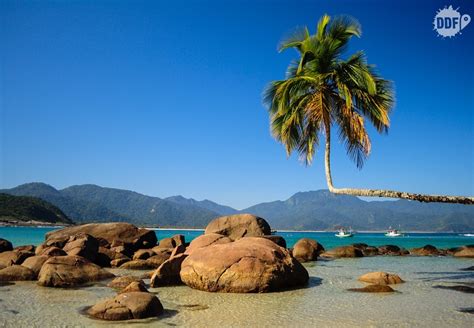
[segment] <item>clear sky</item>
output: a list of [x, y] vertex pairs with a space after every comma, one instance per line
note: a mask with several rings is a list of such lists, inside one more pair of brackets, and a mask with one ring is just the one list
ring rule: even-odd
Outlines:
[[292, 50], [279, 55], [275, 48], [282, 37], [297, 26], [307, 25], [313, 30], [321, 14], [349, 14], [358, 19], [363, 27], [363, 38], [353, 40], [349, 52], [365, 50], [370, 63], [375, 63], [383, 77], [395, 81], [397, 100], [389, 135], [379, 136], [371, 128], [372, 154], [362, 170], [357, 170], [338, 143], [333, 152], [333, 178], [336, 186], [386, 188], [415, 192], [474, 195], [474, 149], [473, 91], [474, 21], [454, 39], [438, 38], [432, 24], [436, 11], [449, 4], [474, 17], [474, 1], [215, 1], [2, 1], [0, 5], [0, 57], [1, 154], [0, 188], [9, 188], [25, 182], [42, 181], [59, 188], [87, 183], [132, 190], [159, 197], [180, 194], [198, 199], [208, 199], [240, 208], [261, 202], [287, 198], [296, 192], [326, 188], [321, 150], [317, 155], [314, 165], [307, 168], [294, 157], [287, 159], [283, 147], [271, 138], [267, 113], [260, 97], [267, 82], [283, 78], [287, 65], [297, 54]]

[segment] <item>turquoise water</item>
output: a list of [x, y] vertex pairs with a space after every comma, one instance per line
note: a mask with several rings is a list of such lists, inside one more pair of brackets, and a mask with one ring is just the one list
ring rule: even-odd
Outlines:
[[[287, 242], [287, 247], [292, 247], [296, 241], [303, 237], [315, 239], [323, 245], [327, 249], [338, 246], [347, 245], [354, 243], [364, 243], [375, 246], [391, 244], [406, 248], [420, 247], [429, 244], [439, 248], [446, 248], [457, 247], [469, 244], [474, 244], [474, 237], [468, 237], [453, 233], [410, 233], [402, 237], [395, 238], [385, 237], [383, 233], [358, 233], [352, 238], [339, 238], [335, 237], [333, 232], [295, 232], [281, 231], [277, 234], [284, 237]], [[29, 244], [38, 245], [44, 241], [44, 237], [47, 232], [57, 229], [49, 227], [0, 227], [0, 237], [9, 240], [16, 246]], [[200, 235], [203, 234], [203, 230], [171, 230], [155, 230], [158, 240], [178, 234], [183, 234], [188, 242]]]

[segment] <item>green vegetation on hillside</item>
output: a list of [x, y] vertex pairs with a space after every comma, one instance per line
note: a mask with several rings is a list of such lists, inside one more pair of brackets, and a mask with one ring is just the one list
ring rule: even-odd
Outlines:
[[14, 196], [2, 193], [0, 193], [0, 221], [5, 222], [19, 222], [36, 221], [48, 223], [62, 223], [69, 224], [73, 223], [59, 208], [41, 199], [33, 197], [23, 196]]

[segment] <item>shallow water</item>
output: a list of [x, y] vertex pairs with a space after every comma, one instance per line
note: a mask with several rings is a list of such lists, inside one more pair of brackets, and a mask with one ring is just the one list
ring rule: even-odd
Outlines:
[[[33, 282], [19, 282], [14, 285], [0, 287], [0, 326], [13, 327], [44, 327], [61, 326], [118, 327], [122, 326], [143, 327], [185, 326], [190, 327], [235, 327], [239, 326], [262, 327], [276, 326], [281, 327], [430, 327], [472, 327], [474, 320], [473, 314], [458, 312], [460, 308], [473, 307], [473, 295], [450, 290], [432, 288], [437, 285], [450, 285], [464, 283], [474, 283], [474, 272], [458, 270], [474, 264], [474, 260], [443, 257], [369, 257], [357, 259], [342, 259], [331, 261], [322, 261], [305, 264], [311, 277], [309, 287], [301, 289], [267, 294], [229, 294], [211, 293], [194, 290], [186, 286], [155, 288], [149, 290], [156, 293], [166, 309], [165, 315], [161, 319], [137, 321], [130, 323], [105, 322], [91, 319], [82, 314], [80, 310], [116, 293], [112, 289], [105, 287], [105, 283], [80, 289], [60, 289], [40, 287]], [[348, 288], [364, 286], [356, 278], [363, 273], [380, 270], [398, 273], [407, 283], [393, 286], [399, 292], [391, 294], [373, 294], [348, 292]], [[116, 269], [111, 271], [117, 274], [140, 274], [144, 271], [127, 271]]]

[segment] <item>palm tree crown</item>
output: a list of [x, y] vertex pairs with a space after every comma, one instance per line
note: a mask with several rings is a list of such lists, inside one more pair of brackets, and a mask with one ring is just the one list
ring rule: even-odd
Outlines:
[[348, 154], [360, 169], [370, 152], [371, 144], [365, 125], [365, 119], [369, 120], [379, 132], [387, 132], [389, 125], [389, 114], [395, 102], [391, 83], [377, 75], [372, 65], [368, 65], [364, 54], [361, 50], [346, 59], [342, 57], [352, 36], [361, 36], [361, 28], [357, 21], [347, 16], [336, 17], [332, 20], [325, 14], [317, 24], [316, 34], [310, 35], [308, 28], [298, 30], [280, 44], [279, 51], [294, 47], [299, 53], [299, 59], [291, 63], [287, 71], [286, 79], [272, 82], [265, 91], [264, 100], [270, 111], [272, 133], [276, 139], [283, 143], [289, 156], [295, 149], [308, 165], [312, 162], [314, 153], [319, 143], [319, 136], [323, 131], [328, 137], [332, 125], [338, 125], [340, 139], [344, 142]]

